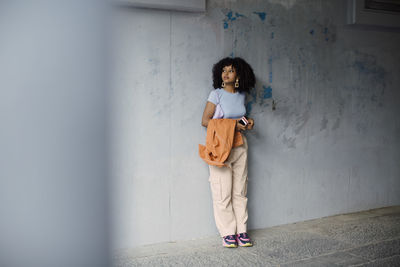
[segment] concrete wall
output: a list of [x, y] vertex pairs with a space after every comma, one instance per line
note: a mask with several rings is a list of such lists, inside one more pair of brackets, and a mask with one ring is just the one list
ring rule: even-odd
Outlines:
[[[256, 88], [247, 98], [247, 107], [256, 123], [255, 129], [247, 134], [250, 149], [249, 164], [249, 228], [255, 229], [342, 213], [400, 204], [400, 90], [400, 52], [400, 33], [386, 29], [354, 28], [346, 26], [346, 1], [308, 1], [304, 0], [234, 1], [211, 0], [207, 2], [207, 13], [197, 13], [128, 8], [116, 9], [114, 35], [112, 113], [112, 170], [113, 188], [114, 248], [128, 248], [150, 243], [197, 238], [217, 234], [213, 217], [207, 165], [199, 158], [197, 144], [205, 142], [205, 130], [200, 124], [207, 96], [212, 88], [211, 69], [215, 62], [224, 56], [241, 56], [254, 67], [257, 80]], [[276, 111], [271, 110], [272, 98], [277, 102]]]

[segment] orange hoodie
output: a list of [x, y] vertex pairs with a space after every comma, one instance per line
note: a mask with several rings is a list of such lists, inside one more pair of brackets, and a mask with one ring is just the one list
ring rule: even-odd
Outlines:
[[233, 147], [237, 147], [243, 144], [243, 140], [240, 132], [236, 131], [235, 132], [236, 120], [232, 119], [211, 119], [208, 124], [206, 142], [206, 146], [199, 144], [199, 154], [202, 159], [208, 164], [217, 166], [222, 167], [229, 156], [230, 152]]

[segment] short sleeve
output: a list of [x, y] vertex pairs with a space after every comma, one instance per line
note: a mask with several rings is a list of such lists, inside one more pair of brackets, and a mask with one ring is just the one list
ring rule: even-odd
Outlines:
[[212, 90], [209, 95], [208, 99], [206, 100], [216, 105], [218, 104], [218, 97], [217, 92], [216, 90]]

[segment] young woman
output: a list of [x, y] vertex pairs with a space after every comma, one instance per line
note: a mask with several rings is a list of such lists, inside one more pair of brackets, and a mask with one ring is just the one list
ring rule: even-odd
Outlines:
[[242, 117], [246, 115], [245, 100], [246, 93], [255, 86], [255, 76], [251, 67], [247, 62], [240, 58], [224, 58], [215, 64], [212, 71], [213, 75], [213, 86], [215, 89], [209, 95], [204, 111], [202, 119], [202, 126], [207, 127], [209, 122], [213, 117], [217, 104], [219, 104], [223, 112], [223, 118], [236, 119], [236, 131], [241, 131], [243, 141], [243, 145], [232, 148], [224, 167], [209, 165], [210, 175], [209, 179], [212, 193], [215, 222], [220, 234], [223, 239], [223, 246], [227, 247], [248, 246], [252, 246], [252, 243], [247, 233], [247, 221], [248, 217], [247, 206], [247, 152], [248, 148], [246, 138], [243, 133], [248, 130], [252, 129], [254, 125], [254, 119], [248, 118], [248, 124], [244, 126], [238, 122]]

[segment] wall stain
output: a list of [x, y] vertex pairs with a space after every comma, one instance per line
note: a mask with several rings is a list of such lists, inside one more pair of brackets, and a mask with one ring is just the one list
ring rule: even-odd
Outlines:
[[272, 83], [272, 76], [273, 78], [272, 73], [272, 56], [270, 56], [268, 60], [269, 70], [270, 70], [269, 75], [269, 83]]
[[271, 86], [264, 86], [263, 84], [262, 89], [259, 93], [260, 102], [259, 103], [260, 107], [264, 107], [269, 106], [269, 104], [264, 102], [266, 101], [265, 100], [272, 98], [272, 90]]
[[267, 86], [263, 86], [263, 93], [261, 97], [263, 98], [261, 99], [265, 99], [272, 98], [272, 90], [271, 86], [265, 87]]
[[252, 110], [253, 106], [256, 102], [257, 98], [257, 92], [255, 88], [251, 90], [247, 98], [246, 108], [246, 112], [249, 117], [252, 113]]
[[337, 118], [334, 124], [331, 129], [333, 131], [339, 128], [341, 119], [343, 115], [343, 111], [345, 106], [345, 103], [343, 99], [341, 99], [339, 103], [339, 113]]
[[359, 108], [364, 109], [367, 102], [372, 103], [378, 107], [383, 107], [383, 103], [386, 85], [387, 76], [388, 72], [381, 66], [378, 66], [376, 56], [364, 53], [357, 51], [352, 51], [352, 55], [350, 55], [353, 60], [350, 62], [350, 66], [358, 73], [358, 80], [356, 86], [351, 88], [355, 101], [357, 101], [355, 106]]
[[315, 20], [314, 20], [310, 23], [315, 24], [310, 27], [309, 34], [314, 37], [316, 37], [315, 41], [316, 40], [332, 43], [336, 42], [336, 26], [331, 24], [325, 24], [325, 25], [320, 23]]
[[265, 21], [266, 17], [267, 14], [264, 12], [254, 12], [252, 13], [257, 14], [262, 21]]
[[227, 17], [223, 20], [223, 25], [224, 29], [228, 29], [230, 24], [234, 21], [241, 17], [246, 17], [246, 16], [237, 12], [233, 13], [233, 11], [230, 11], [224, 15]]
[[151, 68], [150, 74], [155, 75], [159, 74], [160, 70], [159, 71], [160, 60], [157, 58], [149, 58], [148, 61], [152, 69]]
[[235, 12], [235, 14], [237, 18], [240, 17], [246, 17], [246, 16], [237, 12]]
[[232, 21], [236, 20], [236, 17], [233, 16], [233, 12], [231, 11], [227, 13], [226, 16], [228, 20], [228, 21]]
[[326, 129], [327, 128], [328, 120], [326, 117], [326, 115], [325, 113], [321, 122], [321, 126], [320, 131], [322, 131]]
[[372, 61], [365, 57], [363, 61], [359, 60], [355, 60], [353, 67], [361, 74], [368, 75], [372, 75], [376, 76], [375, 78], [383, 81], [386, 73], [384, 69], [376, 65], [376, 60]]
[[296, 142], [295, 144], [296, 138], [294, 137], [286, 137], [286, 135], [283, 135], [282, 139], [282, 143], [288, 147], [289, 148], [296, 148]]
[[336, 123], [332, 126], [332, 130], [335, 130], [339, 128], [340, 124], [340, 117], [338, 117], [335, 122]]
[[295, 121], [295, 125], [297, 125], [297, 126], [294, 130], [294, 131], [297, 136], [304, 127], [308, 121], [310, 117], [308, 108], [303, 114], [297, 116], [296, 120]]

